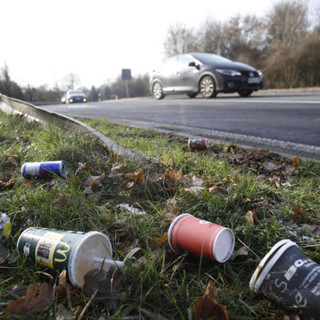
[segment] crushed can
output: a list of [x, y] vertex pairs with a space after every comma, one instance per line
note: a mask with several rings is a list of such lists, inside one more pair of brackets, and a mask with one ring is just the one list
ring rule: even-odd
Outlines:
[[188, 139], [188, 148], [191, 149], [208, 149], [208, 143], [207, 139], [203, 138], [201, 139]]
[[70, 280], [73, 285], [78, 288], [82, 288], [84, 284], [84, 277], [88, 271], [98, 268], [107, 272], [111, 266], [122, 268], [124, 263], [120, 261], [114, 261], [112, 258], [112, 247], [109, 238], [105, 235], [96, 231], [91, 231], [86, 233], [75, 231], [65, 231], [47, 228], [36, 227], [32, 227], [25, 230], [20, 236], [17, 243], [17, 251], [27, 256], [31, 261], [59, 271], [66, 269]]
[[44, 177], [46, 178], [50, 177], [58, 176], [62, 178], [66, 178], [67, 174], [67, 170], [64, 161], [48, 161], [46, 162], [28, 162], [22, 165], [21, 169], [21, 173], [24, 178], [29, 180], [36, 177]]
[[253, 274], [250, 281], [250, 288], [256, 292], [261, 294], [273, 301], [282, 305], [286, 308], [303, 315], [305, 319], [319, 319], [320, 311], [320, 266], [314, 261], [303, 253], [299, 248], [296, 243], [288, 239], [280, 241], [273, 246], [267, 255], [263, 258]]

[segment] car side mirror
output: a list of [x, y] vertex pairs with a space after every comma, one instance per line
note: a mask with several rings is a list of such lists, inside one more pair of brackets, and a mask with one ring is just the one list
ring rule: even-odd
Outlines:
[[191, 62], [187, 65], [191, 67], [197, 67], [195, 68], [199, 69], [199, 64], [198, 64], [195, 62]]

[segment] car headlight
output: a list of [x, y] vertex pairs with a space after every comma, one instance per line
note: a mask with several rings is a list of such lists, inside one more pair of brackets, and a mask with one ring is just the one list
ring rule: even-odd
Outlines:
[[258, 75], [261, 77], [263, 77], [263, 75], [261, 71], [259, 70], [257, 70]]
[[69, 102], [71, 102], [72, 104], [73, 100], [72, 97], [71, 99], [70, 97]]
[[85, 98], [83, 98], [83, 102], [86, 102], [88, 100]]
[[236, 70], [224, 69], [216, 69], [217, 72], [224, 75], [233, 76], [231, 77], [236, 76], [241, 76], [241, 73], [240, 72]]

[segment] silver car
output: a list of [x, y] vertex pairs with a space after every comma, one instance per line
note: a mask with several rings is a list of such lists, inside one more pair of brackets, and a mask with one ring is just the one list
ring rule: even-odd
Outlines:
[[156, 99], [162, 99], [169, 94], [178, 94], [185, 93], [191, 98], [195, 97], [200, 93], [205, 98], [210, 98], [215, 97], [219, 92], [228, 93], [237, 92], [240, 96], [245, 97], [251, 96], [252, 92], [263, 88], [264, 84], [264, 78], [261, 71], [243, 63], [235, 62], [220, 56], [214, 54], [204, 53], [188, 53], [175, 56], [165, 59], [161, 65], [154, 71], [150, 81], [150, 91]]
[[84, 94], [82, 90], [68, 90], [63, 96], [61, 99], [61, 102], [64, 103], [68, 104], [71, 103], [83, 103], [87, 102], [87, 98], [85, 94]]

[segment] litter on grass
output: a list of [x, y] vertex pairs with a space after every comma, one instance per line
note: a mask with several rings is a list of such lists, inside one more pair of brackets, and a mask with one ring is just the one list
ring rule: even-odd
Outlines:
[[28, 162], [22, 165], [21, 169], [21, 173], [24, 178], [29, 180], [36, 177], [43, 177], [45, 178], [57, 176], [62, 178], [66, 178], [68, 172], [67, 171], [64, 161], [59, 161], [37, 162]]
[[32, 227], [25, 230], [20, 236], [17, 243], [17, 250], [25, 255], [35, 263], [39, 263], [53, 269], [60, 270], [66, 269], [68, 273], [70, 281], [75, 287], [82, 288], [84, 281], [84, 277], [88, 271], [98, 268], [108, 272], [110, 266], [122, 268], [125, 262], [112, 260], [112, 247], [109, 238], [105, 235], [96, 231], [87, 232], [87, 233], [75, 231], [65, 231], [53, 229]]

